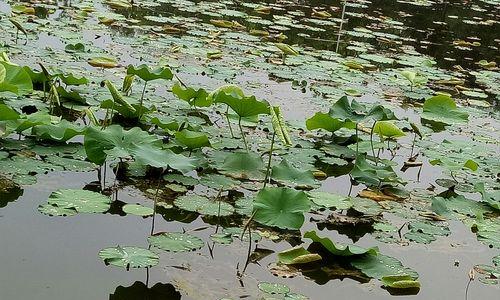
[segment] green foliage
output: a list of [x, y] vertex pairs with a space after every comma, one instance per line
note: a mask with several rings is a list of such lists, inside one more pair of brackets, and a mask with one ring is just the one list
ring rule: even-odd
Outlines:
[[304, 222], [304, 213], [310, 209], [310, 203], [308, 197], [304, 192], [286, 188], [263, 188], [257, 195], [253, 203], [254, 220], [264, 225], [273, 226], [284, 229], [300, 229], [300, 228]]
[[239, 87], [232, 85], [227, 85], [222, 87], [221, 87], [209, 94], [208, 99], [216, 103], [222, 103], [226, 104], [240, 117], [248, 117], [261, 114], [269, 114], [269, 104], [266, 102], [257, 100], [255, 96], [245, 96], [243, 92]]
[[443, 95], [438, 95], [427, 99], [424, 103], [423, 108], [423, 112], [421, 116], [422, 119], [432, 121], [449, 125], [449, 124], [462, 123], [467, 122], [468, 118], [468, 114], [457, 107], [454, 101], [451, 97]]
[[397, 138], [405, 136], [405, 133], [394, 124], [393, 122], [389, 121], [377, 121], [374, 126], [373, 128], [373, 132], [377, 134], [382, 138]]
[[173, 79], [173, 74], [171, 70], [167, 67], [158, 67], [151, 69], [147, 65], [143, 64], [136, 67], [130, 64], [127, 68], [127, 74], [132, 74], [137, 76], [143, 80], [147, 82], [160, 79], [169, 80]]
[[195, 90], [194, 88], [188, 87], [183, 88], [180, 83], [176, 82], [172, 88], [172, 93], [182, 100], [188, 102], [190, 106], [197, 107], [209, 107], [212, 103], [212, 98], [208, 98], [208, 93], [202, 88]]
[[53, 206], [63, 209], [69, 209], [74, 210], [78, 213], [103, 213], [107, 211], [110, 207], [111, 199], [107, 196], [103, 195], [99, 193], [85, 190], [62, 189], [52, 193], [49, 197], [47, 204]]
[[201, 132], [197, 132], [185, 129], [182, 129], [184, 130], [175, 133], [175, 139], [190, 150], [205, 147], [210, 147], [210, 143], [207, 135]]
[[21, 95], [29, 93], [33, 91], [33, 86], [31, 78], [24, 68], [16, 65], [11, 64], [6, 62], [0, 61], [0, 65], [3, 67], [0, 70], [0, 77], [3, 72], [3, 80], [0, 80], [0, 92], [8, 91], [18, 95]]
[[275, 133], [281, 141], [285, 146], [290, 146], [292, 145], [292, 141], [290, 135], [289, 136], [289, 131], [282, 114], [281, 111], [280, 107], [276, 106], [274, 106], [270, 108], [270, 112], [272, 125]]
[[379, 249], [375, 247], [371, 248], [364, 248], [354, 245], [345, 245], [337, 244], [332, 241], [328, 238], [323, 238], [319, 237], [315, 231], [309, 231], [304, 234], [304, 238], [309, 238], [314, 242], [319, 243], [327, 250], [332, 254], [336, 256], [353, 256], [366, 254], [373, 255], [377, 255]]
[[301, 246], [297, 246], [290, 249], [288, 249], [278, 253], [278, 261], [283, 264], [288, 265], [305, 264], [322, 260], [322, 257], [318, 254], [309, 252]]
[[101, 257], [106, 265], [111, 265], [128, 269], [131, 268], [145, 268], [154, 266], [158, 264], [159, 260], [159, 256], [147, 249], [136, 247], [122, 247], [119, 246], [102, 249], [99, 253], [99, 257]]
[[204, 246], [204, 242], [199, 238], [190, 234], [184, 233], [168, 232], [164, 232], [149, 237], [148, 240], [151, 245], [155, 247], [163, 250], [169, 252], [181, 252], [194, 251], [199, 249]]
[[354, 180], [365, 184], [369, 186], [375, 186], [377, 187], [385, 183], [403, 183], [403, 182], [394, 171], [391, 166], [386, 166], [382, 164], [378, 165], [373, 164], [368, 162], [365, 155], [360, 154], [356, 160], [354, 167], [350, 173]]

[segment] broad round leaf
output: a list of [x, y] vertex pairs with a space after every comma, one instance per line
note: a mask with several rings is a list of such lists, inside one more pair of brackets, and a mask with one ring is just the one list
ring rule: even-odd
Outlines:
[[48, 200], [48, 204], [62, 208], [73, 209], [80, 213], [103, 213], [107, 211], [110, 207], [111, 200], [109, 197], [96, 192], [85, 190], [62, 189], [54, 192], [50, 195]]
[[286, 294], [290, 292], [290, 288], [287, 286], [283, 284], [275, 283], [262, 282], [258, 284], [258, 288], [262, 291], [271, 294]]
[[154, 211], [152, 208], [143, 206], [139, 204], [127, 204], [122, 207], [123, 212], [127, 213], [125, 214], [130, 214], [144, 217], [153, 215]]
[[168, 232], [164, 232], [149, 237], [148, 240], [151, 245], [162, 250], [170, 252], [179, 252], [194, 251], [199, 249], [204, 246], [204, 242], [199, 238], [195, 236], [185, 233]]
[[285, 229], [300, 229], [300, 228], [304, 222], [304, 213], [310, 209], [310, 203], [307, 195], [303, 192], [288, 188], [264, 188], [258, 193], [253, 205], [254, 219], [261, 224], [272, 226]]
[[127, 270], [130, 268], [142, 268], [151, 267], [157, 265], [159, 261], [159, 256], [154, 253], [150, 250], [137, 247], [122, 247], [119, 246], [115, 247], [106, 248], [100, 251], [99, 255], [103, 260], [106, 265], [110, 264], [111, 265], [126, 268]]
[[222, 201], [213, 201], [205, 197], [196, 195], [184, 195], [186, 196], [181, 196], [175, 199], [174, 204], [178, 207], [184, 210], [195, 212], [205, 215], [220, 216], [228, 216], [234, 213], [234, 207], [230, 204]]
[[433, 121], [446, 124], [451, 124], [467, 122], [468, 118], [468, 114], [460, 110], [456, 105], [454, 101], [451, 97], [443, 95], [438, 95], [428, 99], [424, 102], [423, 109], [422, 119]]
[[145, 81], [150, 81], [160, 79], [171, 80], [173, 77], [172, 71], [167, 67], [158, 67], [151, 69], [146, 65], [145, 64], [135, 67], [130, 64], [127, 68], [127, 74], [131, 74], [135, 75], [139, 77]]
[[341, 256], [352, 256], [365, 254], [376, 255], [378, 251], [377, 247], [368, 248], [364, 248], [354, 245], [345, 245], [337, 244], [333, 242], [328, 238], [323, 238], [319, 237], [315, 231], [309, 231], [304, 234], [304, 238], [308, 238], [315, 242], [319, 243], [327, 250], [334, 255]]

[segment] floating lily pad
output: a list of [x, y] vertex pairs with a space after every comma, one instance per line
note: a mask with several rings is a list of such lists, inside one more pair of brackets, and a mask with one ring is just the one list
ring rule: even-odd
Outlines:
[[110, 264], [114, 266], [122, 267], [127, 269], [132, 268], [142, 268], [151, 267], [157, 265], [159, 261], [159, 256], [154, 253], [150, 250], [137, 247], [122, 247], [118, 246], [116, 247], [106, 248], [100, 251], [99, 255], [103, 260], [106, 265]]
[[283, 284], [263, 282], [262, 282], [258, 284], [258, 288], [262, 291], [271, 294], [286, 294], [290, 292], [290, 288]]
[[179, 252], [194, 251], [199, 249], [204, 246], [204, 242], [199, 238], [195, 236], [186, 233], [164, 232], [149, 237], [148, 240], [151, 245], [162, 250], [170, 252]]
[[109, 210], [111, 201], [109, 197], [96, 192], [84, 190], [62, 189], [52, 193], [49, 197], [48, 202], [49, 205], [60, 207], [58, 208], [73, 209], [80, 213], [103, 213]]
[[135, 215], [144, 217], [153, 215], [154, 211], [152, 208], [143, 206], [139, 204], [127, 204], [122, 207], [123, 212], [127, 214]]
[[213, 201], [205, 197], [196, 195], [184, 195], [186, 196], [181, 196], [174, 200], [174, 204], [178, 207], [184, 210], [195, 212], [205, 215], [218, 216], [228, 216], [234, 213], [234, 207], [230, 204], [222, 201]]

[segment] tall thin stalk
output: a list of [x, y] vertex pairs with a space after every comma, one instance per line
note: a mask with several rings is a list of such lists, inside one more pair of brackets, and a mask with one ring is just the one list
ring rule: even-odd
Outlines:
[[138, 113], [138, 117], [140, 120], [142, 113], [143, 102], [144, 98], [145, 92], [147, 85], [147, 81], [145, 81], [141, 96], [140, 103], [140, 105]]
[[157, 183], [157, 185], [154, 198], [154, 203], [153, 212], [152, 223], [150, 235], [152, 236], [154, 232], [155, 224], [155, 218], [157, 207], [157, 199], [159, 191], [160, 181], [161, 183], [160, 178], [158, 178]]
[[242, 119], [240, 115], [239, 119], [238, 124], [240, 130], [241, 136], [243, 140], [245, 147], [245, 148], [248, 153], [249, 150], [245, 135], [245, 134], [242, 127], [241, 122]]
[[230, 132], [232, 138], [235, 138], [232, 128], [231, 123], [229, 117], [229, 106], [227, 106], [226, 112], [225, 114], [228, 125]]
[[263, 187], [265, 188], [267, 184], [269, 177], [270, 173], [270, 169], [272, 158], [272, 156], [276, 133], [274, 131], [272, 138], [271, 145], [270, 149], [268, 162], [267, 166], [265, 179], [264, 181], [264, 185]]
[[341, 21], [339, 30], [338, 35], [336, 47], [336, 53], [338, 53], [339, 46], [340, 42], [341, 33], [344, 21], [347, 0], [345, 0], [343, 4], [343, 7], [341, 17]]

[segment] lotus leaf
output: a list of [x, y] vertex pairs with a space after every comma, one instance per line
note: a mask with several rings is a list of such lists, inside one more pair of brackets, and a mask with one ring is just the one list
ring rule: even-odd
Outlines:
[[195, 236], [185, 233], [168, 232], [164, 232], [149, 237], [148, 240], [151, 245], [155, 247], [163, 250], [169, 252], [181, 252], [194, 251], [199, 249], [204, 246], [204, 242], [199, 238]]

